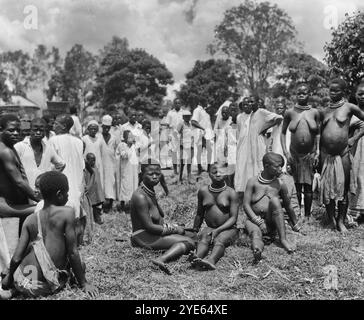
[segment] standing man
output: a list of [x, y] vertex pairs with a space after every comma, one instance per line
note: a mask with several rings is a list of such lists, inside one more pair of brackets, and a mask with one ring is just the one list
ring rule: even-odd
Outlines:
[[56, 171], [62, 172], [66, 165], [62, 158], [54, 151], [52, 147], [46, 144], [43, 139], [45, 135], [45, 129], [47, 125], [44, 119], [36, 118], [32, 120], [30, 127], [30, 136], [24, 138], [24, 140], [15, 144], [14, 146], [24, 167], [30, 186], [34, 189], [36, 178], [41, 174], [47, 171], [51, 171], [53, 164]]
[[136, 113], [133, 109], [129, 113], [129, 121], [124, 124], [120, 126], [120, 136], [123, 137], [123, 135], [124, 131], [128, 130], [129, 131], [135, 136], [133, 137], [137, 137], [139, 136], [141, 132], [142, 126], [141, 124], [137, 122]]
[[172, 155], [172, 160], [174, 172], [174, 175], [178, 175], [178, 155], [180, 146], [179, 141], [179, 137], [177, 129], [178, 124], [182, 122], [183, 122], [183, 111], [181, 108], [181, 102], [179, 98], [176, 98], [173, 103], [173, 109], [170, 110], [167, 115], [166, 119], [166, 123], [168, 124], [170, 130], [170, 134], [171, 142], [170, 140]]
[[110, 134], [110, 130], [112, 123], [112, 117], [109, 115], [104, 115], [102, 118], [102, 133], [101, 138], [103, 141], [102, 153], [103, 173], [103, 178], [104, 182], [103, 184], [105, 195], [105, 200], [103, 208], [105, 213], [109, 212], [112, 208], [113, 202], [116, 198], [116, 158], [115, 154], [118, 144], [114, 136]]
[[207, 171], [209, 171], [210, 166], [212, 158], [213, 142], [214, 134], [212, 130], [212, 127], [209, 112], [210, 106], [205, 100], [201, 100], [199, 105], [194, 109], [191, 121], [192, 125], [197, 128], [202, 130], [197, 132], [195, 140], [197, 145], [197, 155], [198, 173], [199, 176], [203, 171], [201, 162], [202, 150], [204, 147], [207, 151]]
[[262, 161], [263, 157], [266, 152], [266, 146], [263, 134], [266, 130], [278, 124], [282, 121], [283, 117], [265, 109], [259, 108], [258, 102], [259, 98], [251, 95], [248, 99], [248, 110], [253, 111], [249, 114], [240, 114], [238, 120], [238, 126], [239, 134], [237, 150], [237, 157], [235, 177], [235, 190], [241, 194], [245, 193], [246, 186], [249, 179], [259, 174], [263, 169], [263, 165]]
[[215, 150], [215, 158], [217, 162], [222, 163], [226, 163], [226, 157], [224, 154], [225, 140], [226, 134], [226, 130], [229, 126], [232, 120], [231, 119], [228, 106], [224, 106], [221, 110], [221, 118], [216, 120], [214, 127], [214, 131], [216, 139]]
[[55, 151], [65, 162], [67, 164], [63, 172], [67, 177], [69, 184], [69, 199], [67, 204], [75, 209], [75, 217], [80, 218], [80, 201], [83, 190], [83, 171], [85, 167], [85, 164], [83, 156], [83, 144], [82, 140], [70, 134], [70, 130], [74, 124], [71, 116], [67, 114], [62, 114], [57, 116], [54, 125], [54, 130], [56, 135], [49, 140], [49, 144]]
[[76, 137], [81, 138], [82, 134], [82, 126], [79, 118], [77, 115], [77, 108], [73, 106], [71, 107], [70, 108], [70, 113], [74, 123], [70, 131], [70, 134]]

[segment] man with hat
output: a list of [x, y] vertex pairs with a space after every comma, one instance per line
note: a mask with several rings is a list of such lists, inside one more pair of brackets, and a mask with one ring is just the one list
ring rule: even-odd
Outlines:
[[112, 207], [113, 202], [116, 198], [116, 181], [115, 177], [116, 167], [116, 159], [115, 154], [117, 146], [117, 142], [116, 137], [109, 133], [111, 128], [112, 122], [112, 117], [109, 115], [104, 115], [102, 118], [102, 133], [101, 138], [102, 142], [102, 150], [103, 176], [103, 184], [105, 196], [104, 212], [108, 212]]

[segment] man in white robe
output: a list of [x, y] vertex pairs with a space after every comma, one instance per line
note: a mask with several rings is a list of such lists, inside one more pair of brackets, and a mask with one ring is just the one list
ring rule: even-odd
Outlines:
[[66, 205], [73, 207], [75, 211], [75, 217], [80, 219], [80, 201], [81, 195], [84, 189], [83, 182], [83, 171], [85, 167], [85, 164], [83, 156], [83, 143], [81, 139], [77, 138], [69, 133], [70, 130], [73, 125], [73, 121], [70, 115], [64, 114], [57, 116], [54, 125], [54, 130], [56, 135], [49, 140], [49, 144], [55, 151], [65, 162], [67, 164], [63, 172], [67, 177], [69, 185], [69, 199]]

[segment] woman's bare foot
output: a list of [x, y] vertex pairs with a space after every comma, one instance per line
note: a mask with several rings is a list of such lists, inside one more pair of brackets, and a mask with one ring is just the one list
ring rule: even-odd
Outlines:
[[289, 254], [294, 252], [295, 250], [295, 249], [294, 245], [287, 240], [281, 240], [280, 242], [283, 247]]
[[157, 266], [164, 272], [169, 275], [171, 275], [172, 274], [168, 267], [165, 263], [158, 259], [153, 259], [151, 260], [153, 264]]
[[208, 270], [215, 270], [216, 268], [216, 266], [211, 262], [207, 259], [198, 259], [200, 260], [196, 261], [196, 264], [203, 269]]

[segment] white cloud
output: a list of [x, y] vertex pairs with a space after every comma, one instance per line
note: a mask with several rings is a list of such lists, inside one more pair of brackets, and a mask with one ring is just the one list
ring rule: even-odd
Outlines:
[[[207, 59], [206, 46], [212, 41], [214, 27], [221, 21], [225, 10], [235, 5], [241, 4], [243, 0], [171, 0], [93, 0], [89, 1], [81, 0], [33, 0], [32, 4], [38, 8], [39, 22], [39, 30], [25, 30], [22, 23], [25, 16], [23, 12], [24, 7], [30, 3], [25, 0], [0, 0], [1, 11], [0, 16], [0, 50], [7, 50], [21, 49], [31, 52], [38, 43], [59, 47], [62, 54], [69, 50], [73, 44], [80, 43], [90, 50], [96, 52], [100, 49], [115, 35], [128, 38], [131, 46], [144, 48], [164, 63], [173, 73], [177, 82], [183, 80], [185, 73], [191, 70], [196, 59]], [[306, 51], [318, 57], [324, 57], [323, 47], [325, 42], [330, 40], [330, 31], [324, 28], [323, 23], [325, 17], [324, 8], [329, 5], [336, 6], [340, 20], [344, 17], [345, 12], [354, 8], [360, 8], [362, 0], [273, 0], [280, 7], [288, 12], [297, 27], [299, 39], [304, 42]], [[191, 24], [185, 14], [194, 3], [194, 19]]]

